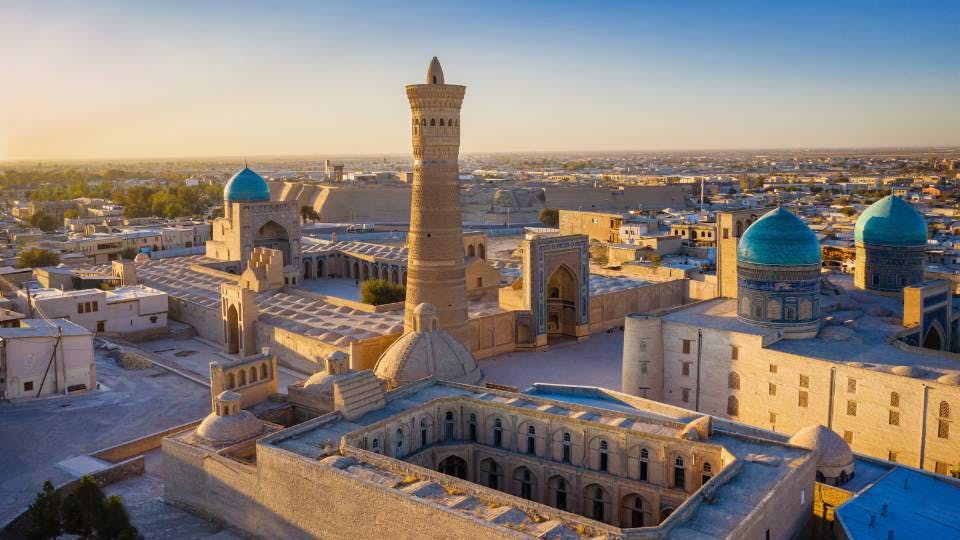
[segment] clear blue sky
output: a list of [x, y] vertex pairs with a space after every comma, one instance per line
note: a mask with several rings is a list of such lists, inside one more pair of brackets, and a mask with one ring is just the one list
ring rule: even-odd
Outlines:
[[719, 2], [652, 1], [618, 2], [129, 2], [0, 2], [3, 82], [0, 86], [0, 159], [233, 155], [408, 153], [408, 109], [401, 87], [421, 81], [431, 56], [439, 56], [449, 82], [468, 85], [463, 114], [463, 151], [599, 150], [960, 145], [960, 2]]

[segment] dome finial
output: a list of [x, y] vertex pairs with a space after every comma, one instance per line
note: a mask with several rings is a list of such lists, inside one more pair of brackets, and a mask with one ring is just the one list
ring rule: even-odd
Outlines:
[[427, 71], [426, 82], [428, 84], [444, 84], [444, 77], [442, 68], [437, 57], [435, 55], [431, 61]]

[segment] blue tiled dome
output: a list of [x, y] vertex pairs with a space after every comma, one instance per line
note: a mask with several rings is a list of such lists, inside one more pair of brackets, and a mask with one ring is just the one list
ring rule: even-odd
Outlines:
[[820, 264], [821, 260], [820, 244], [816, 236], [800, 218], [783, 208], [778, 208], [767, 213], [751, 225], [742, 236], [737, 248], [737, 261], [760, 265], [791, 266]]
[[227, 183], [224, 189], [224, 200], [232, 202], [270, 201], [270, 193], [269, 188], [265, 180], [259, 174], [246, 167], [234, 175]]
[[881, 199], [866, 209], [858, 218], [855, 228], [855, 241], [867, 244], [887, 246], [922, 246], [927, 244], [927, 227], [923, 215], [906, 202], [896, 196], [890, 195]]

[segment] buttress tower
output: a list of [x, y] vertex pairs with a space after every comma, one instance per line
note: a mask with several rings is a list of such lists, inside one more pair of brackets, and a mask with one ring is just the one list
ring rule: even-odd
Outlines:
[[461, 217], [458, 158], [460, 139], [460, 112], [466, 86], [446, 84], [440, 62], [435, 56], [429, 65], [425, 83], [405, 86], [412, 114], [413, 178], [410, 223], [408, 238], [408, 267], [405, 308], [405, 332], [414, 330], [414, 313], [416, 306], [426, 302], [436, 307], [440, 327], [466, 345], [468, 338], [467, 302]]

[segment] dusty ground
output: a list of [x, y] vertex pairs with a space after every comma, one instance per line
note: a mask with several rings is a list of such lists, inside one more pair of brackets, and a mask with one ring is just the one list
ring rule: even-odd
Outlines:
[[489, 382], [517, 387], [522, 390], [537, 382], [597, 386], [618, 390], [621, 388], [621, 371], [623, 340], [623, 332], [615, 329], [612, 333], [593, 334], [583, 342], [565, 341], [552, 345], [546, 351], [526, 352], [516, 352], [478, 361]]
[[120, 495], [134, 525], [143, 536], [148, 539], [207, 540], [233, 540], [239, 538], [217, 524], [162, 502], [163, 487], [160, 450], [158, 449], [146, 454], [146, 471], [144, 475], [127, 479], [107, 487], [104, 491], [109, 495]]
[[127, 370], [118, 366], [97, 350], [98, 381], [108, 389], [83, 395], [50, 398], [16, 403], [0, 402], [0, 489], [0, 522], [4, 522], [18, 513], [32, 500], [47, 478], [57, 484], [76, 477], [56, 465], [65, 460], [200, 418], [210, 411], [209, 392], [207, 388], [158, 368]]

